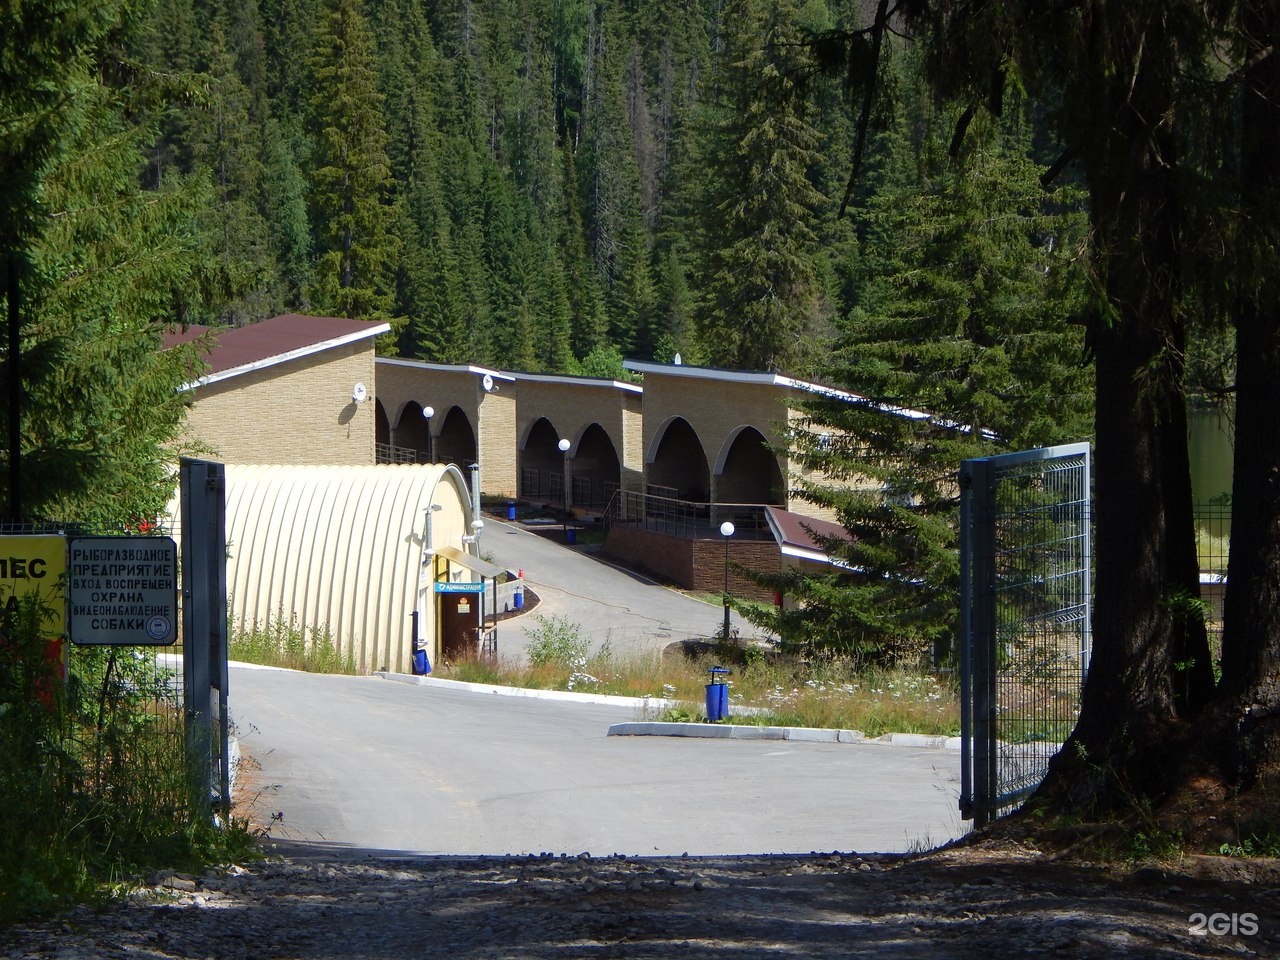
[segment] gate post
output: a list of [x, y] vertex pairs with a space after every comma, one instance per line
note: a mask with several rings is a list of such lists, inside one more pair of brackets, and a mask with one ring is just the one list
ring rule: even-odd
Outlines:
[[963, 817], [973, 819], [977, 828], [991, 820], [997, 758], [994, 741], [994, 685], [996, 658], [992, 600], [995, 549], [994, 494], [989, 460], [976, 459], [963, 462], [960, 473], [961, 499], [960, 561], [961, 565], [961, 703], [962, 777], [960, 806]]
[[182, 532], [181, 541], [184, 699], [188, 757], [191, 765], [197, 802], [207, 815], [216, 802], [225, 824], [229, 822], [231, 804], [229, 743], [225, 507], [225, 475], [222, 463], [183, 458], [179, 470]]

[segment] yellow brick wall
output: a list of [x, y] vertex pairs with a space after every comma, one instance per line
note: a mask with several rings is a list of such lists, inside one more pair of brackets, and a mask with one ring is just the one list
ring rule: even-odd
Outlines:
[[511, 384], [505, 382], [500, 385], [498, 392], [484, 394], [480, 402], [479, 415], [480, 421], [478, 441], [479, 459], [481, 465], [480, 484], [483, 494], [501, 497], [516, 497], [518, 488], [518, 469], [517, 398], [510, 389]]
[[[275, 365], [196, 388], [193, 407], [187, 412], [185, 438], [208, 456], [235, 464], [371, 464], [375, 462], [375, 376], [372, 338]], [[363, 382], [370, 398], [357, 406], [351, 398], [354, 384]]]
[[627, 393], [624, 398], [622, 416], [623, 449], [619, 451], [622, 469], [621, 485], [624, 490], [639, 493], [644, 491], [644, 420], [642, 395]]
[[390, 427], [394, 430], [407, 404], [412, 401], [421, 406], [432, 406], [436, 412], [432, 427], [437, 432], [448, 411], [455, 406], [465, 415], [475, 435], [481, 471], [480, 482], [483, 494], [502, 497], [516, 495], [518, 471], [517, 396], [511, 381], [498, 379], [496, 391], [485, 392], [482, 385], [483, 375], [467, 368], [442, 369], [385, 360], [377, 364], [378, 394]]

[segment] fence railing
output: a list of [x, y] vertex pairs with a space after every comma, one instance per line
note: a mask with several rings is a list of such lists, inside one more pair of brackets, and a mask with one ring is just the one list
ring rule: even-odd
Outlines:
[[420, 452], [413, 448], [408, 448], [385, 443], [376, 443], [375, 448], [375, 456], [377, 464], [392, 464], [425, 462], [427, 458], [426, 454]]
[[961, 492], [961, 799], [961, 815], [980, 826], [1024, 800], [1042, 780], [1051, 757], [1074, 728], [1091, 651], [1091, 511], [1090, 448], [1086, 443], [966, 460], [959, 471]]
[[773, 536], [768, 524], [765, 504], [715, 503], [690, 501], [618, 489], [611, 498], [603, 516], [605, 534], [615, 525], [623, 525], [684, 539], [721, 539], [720, 526], [725, 520], [734, 523], [733, 539], [752, 540], [767, 540]]
[[1229, 498], [1219, 498], [1205, 502], [1197, 502], [1194, 507], [1197, 555], [1199, 562], [1201, 599], [1204, 603], [1206, 627], [1216, 656], [1221, 642], [1223, 603], [1225, 597], [1231, 530], [1231, 506]]

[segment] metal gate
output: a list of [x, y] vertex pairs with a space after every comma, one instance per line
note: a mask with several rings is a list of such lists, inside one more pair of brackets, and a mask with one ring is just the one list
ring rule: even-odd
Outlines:
[[1043, 779], [1049, 760], [1074, 728], [1091, 644], [1090, 447], [1080, 443], [964, 461], [960, 471], [961, 504], [960, 519], [961, 605], [960, 640], [962, 760], [960, 810], [979, 827], [1025, 799]]

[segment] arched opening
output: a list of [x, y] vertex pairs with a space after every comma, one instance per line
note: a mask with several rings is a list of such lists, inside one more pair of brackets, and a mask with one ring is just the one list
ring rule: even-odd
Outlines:
[[786, 505], [786, 484], [776, 456], [769, 448], [765, 438], [755, 427], [740, 427], [727, 443], [716, 477], [716, 503], [731, 503]]
[[698, 502], [708, 502], [710, 495], [710, 472], [701, 442], [690, 424], [682, 417], [675, 417], [662, 429], [656, 444], [656, 450], [648, 469], [647, 492], [653, 495]]
[[571, 488], [571, 502], [578, 507], [603, 508], [619, 488], [621, 480], [621, 465], [615, 447], [606, 430], [598, 424], [593, 423], [583, 432], [573, 453]]
[[392, 434], [392, 443], [397, 447], [407, 451], [412, 450], [414, 462], [432, 462], [432, 455], [430, 429], [431, 421], [423, 415], [423, 407], [415, 401], [409, 401], [403, 408]]
[[544, 417], [535, 421], [529, 430], [520, 453], [520, 473], [519, 496], [527, 500], [542, 500], [562, 504], [565, 500], [564, 478], [566, 471], [568, 455], [559, 449], [559, 443], [562, 438], [548, 419]]
[[[440, 463], [453, 463], [465, 468], [478, 461], [478, 446], [476, 434], [466, 413], [456, 405], [443, 412], [438, 410], [432, 419], [434, 438], [434, 460]], [[438, 427], [435, 423], [439, 419]]]
[[385, 462], [383, 455], [384, 448], [389, 447], [391, 442], [389, 420], [385, 409], [380, 399], [375, 398], [375, 442], [378, 453], [377, 462]]

